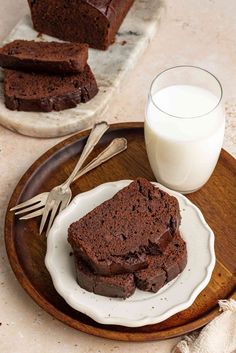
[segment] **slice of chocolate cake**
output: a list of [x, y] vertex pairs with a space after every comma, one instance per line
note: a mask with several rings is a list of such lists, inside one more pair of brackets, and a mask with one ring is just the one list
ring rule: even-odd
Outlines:
[[43, 72], [53, 74], [72, 74], [83, 72], [87, 62], [88, 56], [88, 44], [52, 42], [41, 42], [22, 40], [16, 40], [3, 46], [0, 50], [0, 66], [7, 68], [24, 71]]
[[127, 298], [133, 294], [136, 286], [142, 291], [156, 292], [180, 273], [182, 272], [186, 265], [187, 259], [186, 244], [178, 232], [172, 241], [168, 246], [163, 255], [147, 255], [148, 268], [132, 273], [131, 273], [106, 276], [95, 274], [93, 272], [85, 262], [75, 253], [75, 261], [77, 276], [77, 281], [80, 286], [88, 291], [101, 295], [111, 297], [116, 297]]
[[105, 275], [132, 272], [147, 267], [147, 254], [158, 255], [164, 251], [178, 229], [180, 222], [180, 213], [177, 199], [158, 188], [153, 186], [150, 182], [145, 179], [139, 178], [120, 191], [113, 197], [109, 200], [104, 202], [78, 221], [73, 223], [69, 228], [68, 233], [68, 240], [76, 254], [84, 260], [92, 269], [95, 273]]
[[89, 66], [87, 65], [83, 73], [72, 75], [50, 75], [38, 73], [30, 73], [12, 70], [4, 70], [4, 89], [5, 103], [7, 108], [13, 110], [26, 111], [49, 112], [53, 110], [57, 111], [76, 107], [77, 104], [87, 102], [97, 94], [98, 90], [97, 84]]

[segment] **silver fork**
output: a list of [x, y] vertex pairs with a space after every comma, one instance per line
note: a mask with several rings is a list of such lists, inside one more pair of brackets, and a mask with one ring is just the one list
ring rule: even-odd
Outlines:
[[44, 209], [41, 221], [39, 230], [39, 234], [41, 234], [43, 230], [48, 217], [50, 212], [50, 216], [47, 229], [46, 234], [47, 235], [52, 225], [56, 215], [58, 211], [61, 212], [65, 208], [66, 208], [70, 201], [72, 196], [72, 191], [71, 193], [70, 185], [78, 172], [81, 168], [84, 162], [92, 151], [95, 146], [98, 142], [109, 126], [106, 122], [102, 122], [95, 125], [90, 134], [80, 157], [74, 169], [71, 174], [66, 181], [59, 185], [55, 187], [49, 192]]
[[[127, 147], [127, 140], [124, 138], [115, 138], [109, 145], [105, 150], [104, 150], [88, 164], [80, 171], [77, 174], [73, 181], [75, 181], [83, 175], [87, 173], [101, 164], [105, 162], [111, 158], [125, 150]], [[45, 192], [40, 194], [39, 194], [28, 200], [19, 204], [16, 206], [10, 209], [10, 211], [17, 211], [14, 215], [18, 215], [29, 212], [31, 212], [19, 218], [20, 220], [24, 220], [32, 218], [39, 216], [43, 214], [43, 210], [46, 203], [49, 192]]]

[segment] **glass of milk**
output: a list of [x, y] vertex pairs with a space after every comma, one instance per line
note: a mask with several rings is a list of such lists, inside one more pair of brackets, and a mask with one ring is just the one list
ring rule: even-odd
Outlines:
[[171, 189], [184, 193], [194, 192], [200, 188], [207, 182], [215, 167], [220, 153], [223, 141], [225, 124], [225, 119], [222, 104], [222, 86], [216, 77], [207, 71], [198, 67], [188, 66], [177, 66], [164, 71], [155, 78], [151, 86], [146, 109], [145, 124], [145, 140], [147, 152], [150, 164], [157, 181]]

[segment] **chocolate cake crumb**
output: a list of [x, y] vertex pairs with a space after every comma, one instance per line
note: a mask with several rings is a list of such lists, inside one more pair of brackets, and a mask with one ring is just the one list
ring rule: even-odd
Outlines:
[[[94, 209], [78, 221], [71, 224], [68, 231], [68, 240], [77, 256], [81, 257], [85, 262], [89, 264], [93, 271], [98, 274], [106, 275], [130, 272], [134, 272], [140, 269], [147, 267], [147, 254], [157, 255], [162, 253], [172, 239], [180, 224], [180, 214], [178, 202], [176, 198], [169, 195], [160, 189], [153, 186], [150, 182], [143, 178], [139, 178], [120, 191], [112, 198]], [[164, 281], [164, 272], [162, 276]]]
[[152, 292], [157, 292], [165, 284], [169, 282], [182, 272], [186, 265], [187, 261], [187, 256], [186, 245], [184, 241], [180, 235], [178, 231], [172, 242], [168, 246], [163, 254], [156, 256], [150, 255], [147, 257], [148, 265], [147, 269], [140, 270], [134, 273], [136, 285], [139, 289]]
[[[177, 276], [178, 274], [182, 272], [186, 264], [187, 259], [186, 244], [178, 232], [172, 241], [168, 246], [163, 255], [148, 255], [148, 268], [138, 271], [137, 271], [132, 274], [128, 274], [105, 276], [95, 274], [81, 258], [77, 256], [75, 260], [77, 275], [77, 280], [80, 286], [88, 291], [105, 296], [127, 298], [133, 294], [136, 286], [141, 290], [152, 292], [156, 292], [167, 283]], [[168, 300], [165, 296], [163, 300]], [[174, 246], [178, 243], [179, 247]], [[171, 262], [169, 259], [171, 256]]]
[[136, 287], [145, 291], [156, 292], [183, 271], [187, 262], [187, 254], [186, 245], [179, 232], [180, 218], [180, 213], [177, 199], [156, 187], [145, 179], [138, 178], [116, 194], [69, 227], [68, 234], [68, 240], [74, 251], [78, 283], [84, 289], [104, 296], [126, 298], [133, 294]]

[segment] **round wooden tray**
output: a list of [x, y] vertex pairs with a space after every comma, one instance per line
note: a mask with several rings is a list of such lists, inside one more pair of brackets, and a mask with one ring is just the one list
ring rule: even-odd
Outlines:
[[[39, 236], [38, 232], [40, 219], [34, 219], [26, 221], [19, 221], [9, 209], [15, 205], [37, 194], [50, 189], [65, 180], [73, 168], [82, 149], [89, 131], [74, 135], [50, 149], [35, 162], [22, 177], [15, 189], [10, 200], [6, 216], [5, 231], [5, 238], [7, 253], [13, 270], [19, 282], [36, 303], [53, 316], [68, 325], [74, 328], [90, 334], [112, 339], [128, 341], [142, 341], [164, 339], [184, 334], [204, 325], [218, 314], [217, 299], [236, 297], [235, 290], [236, 282], [234, 274], [236, 273], [236, 246], [235, 237], [236, 231], [235, 216], [236, 172], [236, 162], [226, 151], [222, 150], [218, 165], [208, 183], [201, 190], [186, 196], [201, 209], [208, 223], [215, 233], [216, 239], [215, 246], [217, 261], [210, 283], [201, 293], [191, 307], [158, 324], [136, 328], [102, 325], [97, 323], [85, 315], [72, 309], [59, 295], [54, 288], [50, 276], [45, 267], [44, 260], [46, 249], [46, 241], [45, 236]], [[86, 191], [104, 182], [126, 179], [133, 179], [139, 176], [145, 177], [150, 180], [155, 180], [149, 165], [145, 148], [142, 123], [114, 124], [96, 148], [92, 157], [99, 152], [115, 137], [126, 137], [128, 141], [128, 149], [103, 165], [78, 180], [72, 187], [73, 195]]]

